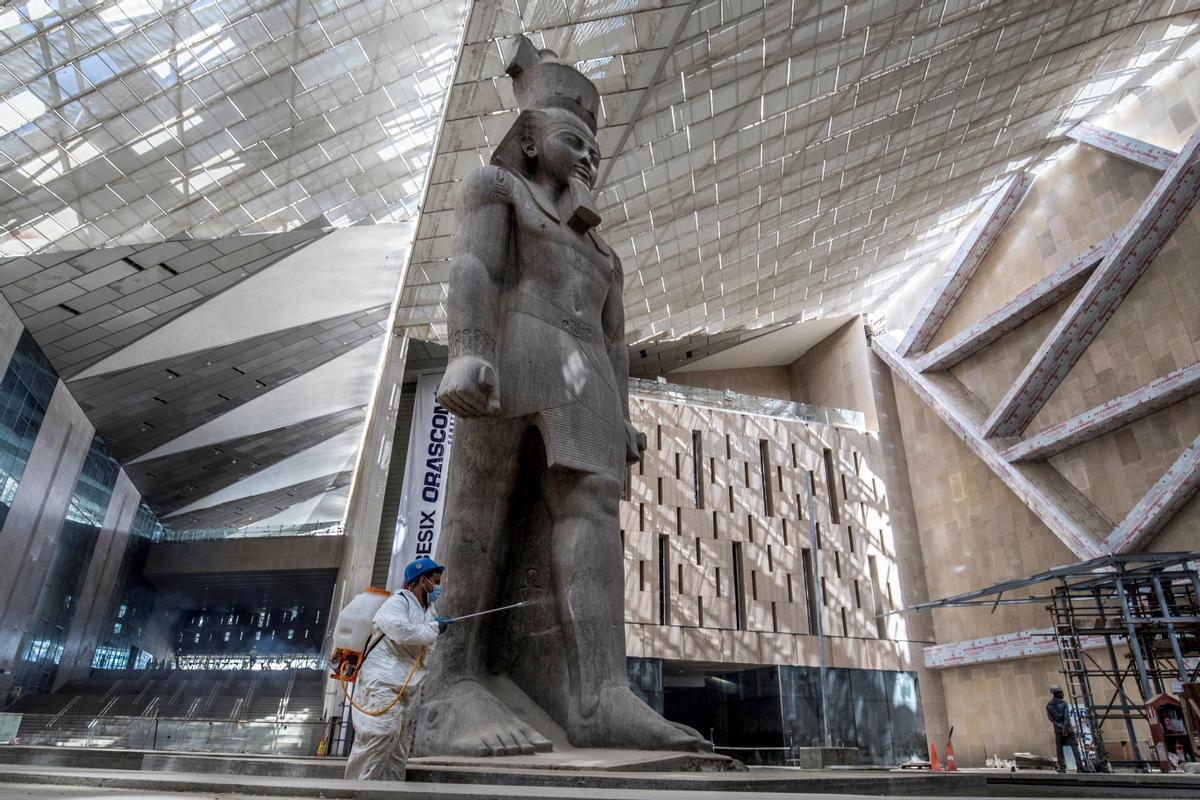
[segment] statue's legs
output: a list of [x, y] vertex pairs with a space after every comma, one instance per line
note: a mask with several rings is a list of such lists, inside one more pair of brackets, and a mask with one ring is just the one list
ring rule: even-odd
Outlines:
[[553, 528], [553, 567], [569, 678], [567, 734], [574, 746], [685, 750], [707, 750], [710, 746], [695, 730], [668, 722], [633, 694], [629, 687], [625, 655], [623, 569], [619, 535], [620, 485], [614, 478], [551, 467], [543, 479], [543, 492], [548, 499]]
[[[446, 587], [437, 608], [444, 617], [457, 617], [494, 607], [498, 601], [507, 564], [510, 507], [518, 477], [520, 441], [527, 424], [515, 419], [457, 418], [443, 528], [437, 552], [439, 559], [450, 566], [444, 580]], [[519, 720], [487, 689], [487, 623], [495, 621], [486, 616], [456, 623], [438, 640], [422, 692], [423, 700], [419, 713], [415, 747], [417, 755], [511, 755], [551, 749], [551, 743]]]

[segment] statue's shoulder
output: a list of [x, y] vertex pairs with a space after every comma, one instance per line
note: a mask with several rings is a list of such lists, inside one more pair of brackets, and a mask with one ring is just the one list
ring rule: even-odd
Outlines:
[[519, 179], [506, 169], [492, 165], [487, 165], [474, 170], [464, 181], [460, 191], [463, 201], [468, 205], [478, 206], [493, 203], [511, 203], [512, 199], [514, 182]]

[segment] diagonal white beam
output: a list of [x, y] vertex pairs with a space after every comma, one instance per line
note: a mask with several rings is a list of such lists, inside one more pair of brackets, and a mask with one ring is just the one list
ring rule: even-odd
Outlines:
[[1161, 172], [1166, 170], [1177, 156], [1175, 152], [1114, 131], [1089, 122], [1081, 122], [1067, 133], [1068, 137], [1129, 161]]
[[979, 426], [984, 412], [979, 401], [948, 373], [920, 374], [912, 363], [899, 355], [894, 345], [877, 336], [872, 339], [872, 349], [932, 408], [957, 437], [1003, 481], [1073, 554], [1083, 561], [1103, 555], [1100, 543], [1112, 529], [1112, 523], [1057, 472], [1046, 464], [1012, 464], [1002, 457], [995, 444], [984, 439], [979, 433]]
[[[1059, 650], [1051, 627], [1030, 630], [935, 645], [923, 648], [924, 665], [930, 669], [941, 669], [1056, 654]], [[1081, 637], [1081, 644], [1084, 649], [1092, 649], [1104, 646], [1104, 637], [1094, 635]]]
[[948, 369], [995, 342], [1061, 300], [1080, 287], [1113, 245], [1116, 237], [1110, 236], [1098, 244], [1092, 246], [1058, 270], [1019, 294], [1011, 301], [916, 360], [916, 368], [922, 372]]
[[1108, 552], [1121, 553], [1137, 550], [1164, 527], [1200, 488], [1200, 437], [1197, 437], [1181, 454], [1164, 475], [1134, 507], [1112, 533], [1106, 544]]
[[1200, 360], [1188, 366], [1171, 372], [1134, 391], [1116, 398], [1050, 428], [1005, 450], [1002, 455], [1009, 461], [1027, 461], [1047, 459], [1173, 404], [1200, 391]]
[[596, 183], [596, 191], [602, 190], [617, 160], [622, 153], [649, 100], [662, 80], [664, 70], [671, 57], [675, 53], [688, 22], [699, 4], [699, 0], [690, 0], [658, 62], [654, 73], [646, 87], [642, 90], [625, 126], [620, 138], [610, 157], [605, 162], [602, 173]]
[[945, 272], [934, 287], [912, 323], [900, 346], [900, 353], [905, 356], [925, 349], [947, 317], [985, 256], [1032, 183], [1033, 177], [1026, 172], [1011, 177], [987, 202], [951, 260]]
[[1121, 234], [1116, 246], [1095, 270], [988, 420], [983, 432], [985, 436], [1014, 436], [1022, 433], [1107, 322], [1157, 254], [1200, 198], [1200, 130], [1197, 130]]

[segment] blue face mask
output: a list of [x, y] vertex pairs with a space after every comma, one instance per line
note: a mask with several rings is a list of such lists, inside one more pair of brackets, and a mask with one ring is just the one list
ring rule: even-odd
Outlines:
[[435, 603], [441, 595], [441, 585], [435, 585], [427, 594], [427, 599], [430, 604]]

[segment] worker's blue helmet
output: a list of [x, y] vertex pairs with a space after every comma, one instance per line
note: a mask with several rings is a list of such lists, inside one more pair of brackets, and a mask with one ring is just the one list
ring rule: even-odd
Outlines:
[[404, 572], [404, 586], [411, 585], [422, 576], [429, 573], [444, 571], [444, 566], [437, 563], [431, 558], [427, 556], [420, 556], [406, 566]]

